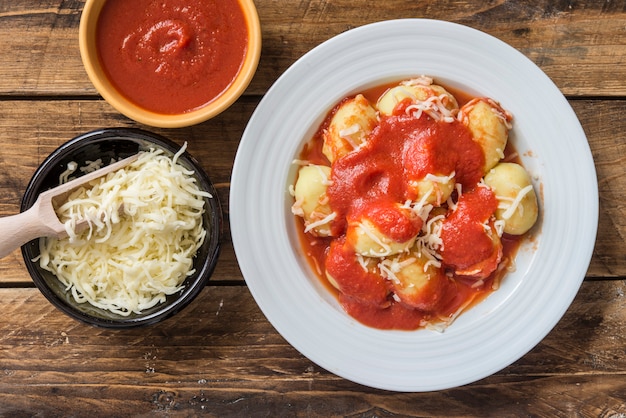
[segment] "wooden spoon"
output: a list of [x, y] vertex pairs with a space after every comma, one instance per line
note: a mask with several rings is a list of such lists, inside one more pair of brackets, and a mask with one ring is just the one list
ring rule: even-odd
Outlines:
[[[64, 225], [59, 220], [53, 206], [52, 200], [66, 199], [70, 192], [94, 179], [118, 170], [132, 163], [139, 158], [137, 154], [72, 180], [59, 186], [41, 193], [31, 208], [19, 214], [0, 218], [0, 233], [2, 237], [0, 244], [0, 258], [4, 257], [20, 246], [34, 239], [44, 236], [51, 236], [64, 239], [67, 235]], [[76, 225], [77, 229], [81, 226], [79, 221]]]

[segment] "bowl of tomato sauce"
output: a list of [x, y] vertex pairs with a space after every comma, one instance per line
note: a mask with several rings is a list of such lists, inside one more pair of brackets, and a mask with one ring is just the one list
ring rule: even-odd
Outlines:
[[166, 0], [157, 2], [150, 0], [87, 0], [82, 13], [79, 32], [80, 51], [84, 67], [95, 88], [108, 103], [121, 113], [138, 122], [155, 127], [174, 128], [188, 126], [203, 122], [223, 112], [238, 99], [248, 86], [254, 75], [260, 58], [261, 42], [260, 22], [253, 0]]

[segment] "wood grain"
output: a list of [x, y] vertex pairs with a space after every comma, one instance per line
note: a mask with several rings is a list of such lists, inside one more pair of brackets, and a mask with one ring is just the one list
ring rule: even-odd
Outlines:
[[[454, 0], [433, 2], [402, 0], [368, 3], [366, 8], [353, 0], [313, 0], [297, 2], [257, 0], [256, 4], [262, 25], [263, 47], [259, 69], [247, 94], [263, 94], [294, 61], [319, 44], [336, 35], [355, 27], [383, 20], [406, 18], [423, 18], [447, 20], [481, 30], [498, 38], [519, 50], [544, 70], [566, 95], [589, 96], [626, 96], [626, 70], [623, 59], [626, 54], [626, 33], [623, 29], [626, 5], [625, 0], [604, 2], [589, 0], [572, 2], [547, 0], [531, 1]], [[0, 95], [68, 95], [73, 96], [94, 95], [95, 91], [82, 67], [78, 46], [78, 29], [83, 1], [22, 0], [0, 4], [0, 39], [9, 41], [0, 43]]]
[[153, 327], [135, 330], [113, 331], [82, 325], [57, 311], [34, 289], [0, 289], [0, 310], [12, 321], [0, 323], [0, 415], [27, 414], [37, 410], [46, 415], [79, 410], [82, 416], [90, 413], [140, 416], [152, 413], [207, 413], [213, 416], [257, 416], [261, 415], [320, 416], [436, 416], [445, 411], [446, 416], [525, 416], [529, 415], [606, 416], [626, 412], [623, 396], [626, 392], [625, 369], [626, 338], [621, 331], [626, 325], [625, 297], [626, 285], [620, 281], [585, 282], [575, 301], [555, 329], [522, 359], [492, 376], [464, 387], [431, 393], [398, 394], [364, 387], [345, 380], [319, 367], [293, 349], [267, 322], [248, 292], [237, 286], [209, 286], [181, 315]]
[[[96, 129], [119, 126], [143, 128], [166, 136], [180, 144], [188, 142], [189, 150], [200, 162], [216, 185], [225, 216], [224, 250], [220, 261], [223, 275], [215, 275], [226, 280], [241, 280], [230, 240], [228, 210], [230, 176], [239, 141], [248, 120], [258, 102], [257, 97], [244, 97], [215, 119], [193, 127], [173, 130], [151, 128], [139, 125], [118, 114], [103, 100], [10, 100], [0, 101], [0, 113], [6, 116], [0, 120], [0, 138], [11, 138], [6, 142], [16, 145], [0, 149], [0, 163], [4, 168], [0, 173], [0, 216], [12, 214], [19, 210], [21, 195], [34, 171], [47, 155], [64, 142], [81, 133]], [[623, 162], [626, 158], [626, 141], [619, 139], [626, 130], [626, 123], [621, 116], [626, 112], [626, 100], [577, 100], [571, 103], [586, 133], [596, 166], [599, 187], [600, 207], [598, 238], [587, 276], [595, 278], [603, 277], [620, 278], [626, 277], [626, 220], [625, 213], [626, 191], [626, 176]], [[29, 282], [17, 252], [0, 264], [0, 282]]]
[[[621, 184], [626, 174], [626, 143], [624, 135], [626, 131], [626, 124], [622, 116], [626, 105], [626, 101], [618, 100], [604, 101], [582, 100], [572, 100], [571, 104], [579, 119], [588, 139], [595, 165], [598, 184], [600, 209], [597, 239], [591, 264], [589, 268], [589, 275], [596, 277], [611, 277], [622, 278], [626, 276], [624, 268], [626, 264], [626, 196], [624, 192], [626, 184]], [[576, 170], [576, 162], [570, 162], [566, 164]]]
[[[190, 152], [201, 162], [218, 189], [226, 225], [221, 256], [211, 282], [191, 305], [174, 318], [152, 327], [118, 331], [95, 328], [78, 323], [56, 310], [33, 285], [17, 250], [0, 263], [0, 417], [61, 416], [214, 416], [375, 417], [444, 416], [521, 417], [626, 417], [626, 211], [625, 206], [626, 112], [626, 0], [611, 1], [523, 0], [445, 0], [436, 2], [405, 0], [366, 2], [355, 0], [256, 0], [263, 32], [263, 49], [258, 71], [244, 96], [219, 117], [194, 127], [171, 130], [145, 127], [126, 119], [99, 98], [82, 67], [78, 46], [78, 29], [84, 0], [20, 0], [0, 2], [0, 217], [18, 212], [22, 194], [36, 168], [50, 152], [76, 135], [104, 127], [140, 127], [166, 136], [182, 145], [187, 140]], [[587, 277], [573, 303], [553, 330], [521, 359], [491, 376], [466, 386], [432, 393], [394, 393], [360, 386], [324, 370], [294, 349], [268, 322], [245, 286], [229, 234], [228, 200], [232, 165], [245, 125], [266, 91], [291, 64], [314, 47], [336, 35], [361, 25], [397, 18], [440, 19], [463, 24], [495, 36], [519, 50], [548, 74], [569, 100], [586, 133], [597, 171], [600, 211], [597, 240]], [[565, 164], [576, 170], [576, 161]]]

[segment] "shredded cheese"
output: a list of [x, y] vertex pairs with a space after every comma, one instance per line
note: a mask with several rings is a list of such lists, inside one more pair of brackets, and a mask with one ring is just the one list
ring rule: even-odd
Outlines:
[[[186, 145], [172, 158], [163, 155], [163, 150], [152, 150], [140, 153], [139, 159], [127, 167], [90, 182], [89, 188], [82, 187], [72, 192], [65, 203], [55, 209], [59, 218], [65, 224], [68, 239], [40, 238], [40, 266], [53, 273], [66, 287], [77, 302], [90, 304], [124, 316], [141, 312], [164, 301], [167, 296], [182, 290], [184, 278], [194, 273], [193, 258], [205, 239], [207, 232], [203, 224], [204, 198], [212, 195], [200, 190], [191, 172], [177, 162]], [[75, 231], [76, 222], [87, 219], [87, 230]], [[88, 170], [97, 167], [89, 163]], [[61, 180], [68, 180], [64, 172]]]
[[365, 234], [367, 236], [376, 244], [381, 248], [376, 253], [372, 247], [369, 255], [376, 257], [384, 257], [390, 255], [392, 252], [391, 246], [387, 243], [383, 242], [383, 240], [371, 229], [369, 225], [363, 222], [359, 222], [358, 225], [359, 233]]
[[498, 220], [494, 221], [494, 227], [498, 236], [498, 237], [502, 237], [503, 233], [504, 233], [505, 221], [503, 220]]
[[431, 265], [437, 268], [441, 267], [441, 257], [440, 253], [443, 249], [444, 245], [440, 235], [442, 229], [442, 225], [441, 221], [446, 217], [443, 215], [433, 216], [429, 221], [424, 223], [421, 234], [416, 240], [417, 256], [425, 256], [428, 260], [424, 265], [424, 271], [426, 272]]
[[[416, 203], [415, 203], [412, 209], [425, 223], [430, 213], [434, 206], [432, 204], [428, 204], [428, 199], [434, 190], [432, 188]], [[409, 202], [404, 204], [410, 204]]]
[[80, 171], [84, 173], [89, 173], [97, 170], [101, 168], [102, 168], [102, 159], [98, 159], [94, 161], [86, 161], [86, 165], [79, 168]]
[[434, 79], [425, 75], [420, 75], [420, 76], [406, 80], [400, 82], [400, 85], [413, 86], [429, 86], [433, 84], [434, 83]]
[[353, 142], [351, 136], [362, 131], [362, 130], [361, 126], [357, 123], [354, 124], [346, 128], [339, 131], [339, 136], [343, 139], [347, 140], [353, 148], [357, 148], [357, 144]]
[[328, 224], [333, 221], [336, 217], [336, 212], [332, 212], [332, 213], [319, 220], [314, 222], [306, 223], [305, 232], [304, 230], [305, 233], [311, 231], [311, 230], [320, 226]]
[[424, 177], [424, 179], [430, 181], [442, 184], [446, 184], [454, 178], [456, 174], [454, 170], [450, 175], [446, 176], [440, 176], [429, 173]]
[[292, 213], [297, 216], [304, 217], [304, 211], [302, 206], [304, 202], [304, 199], [297, 199], [293, 204], [291, 208]]
[[418, 120], [424, 112], [433, 119], [437, 121], [442, 121], [448, 123], [456, 121], [455, 113], [446, 107], [444, 103], [448, 101], [448, 97], [444, 94], [431, 96], [424, 100], [417, 101], [406, 107], [405, 112], [408, 115], [412, 114]]
[[314, 165], [314, 166], [317, 170], [321, 179], [321, 184], [325, 185], [326, 186], [332, 185], [333, 181], [328, 178], [326, 174], [319, 165]]
[[382, 277], [388, 280], [392, 281], [397, 284], [401, 284], [402, 283], [396, 274], [406, 267], [416, 262], [416, 258], [412, 257], [407, 258], [401, 261], [397, 257], [392, 259], [386, 258], [381, 261], [378, 265]]
[[69, 176], [75, 172], [77, 168], [77, 164], [72, 161], [67, 164], [66, 170], [61, 173], [60, 176], [60, 181], [61, 183], [65, 183], [69, 181]]
[[523, 211], [523, 206], [519, 204], [525, 196], [533, 190], [532, 185], [528, 185], [519, 191], [515, 198], [513, 199], [508, 198], [500, 196], [496, 196], [499, 202], [498, 209], [506, 209], [502, 214], [502, 219], [508, 220], [515, 212], [517, 210]]
[[366, 273], [369, 272], [368, 264], [368, 260], [365, 259], [365, 257], [358, 253], [356, 253], [356, 257], [357, 261], [361, 267]]

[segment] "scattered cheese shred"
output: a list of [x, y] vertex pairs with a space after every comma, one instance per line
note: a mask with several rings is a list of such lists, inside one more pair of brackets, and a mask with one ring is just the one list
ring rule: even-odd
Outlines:
[[[191, 171], [179, 165], [177, 161], [187, 144], [172, 158], [164, 155], [162, 150], [141, 151], [139, 159], [127, 167], [90, 182], [88, 188], [82, 187], [72, 192], [65, 203], [55, 209], [60, 220], [65, 223], [69, 238], [40, 238], [40, 266], [55, 274], [79, 304], [87, 302], [97, 307], [125, 316], [145, 310], [165, 301], [166, 297], [181, 290], [184, 279], [193, 273], [193, 258], [205, 239], [207, 232], [203, 224], [204, 198], [212, 195], [199, 189]], [[76, 222], [88, 219], [88, 228], [82, 231], [75, 231]], [[62, 173], [62, 180], [67, 180], [68, 173]]]
[[77, 164], [73, 161], [68, 163], [65, 171], [60, 174], [60, 183], [65, 183], [69, 180], [69, 176], [75, 172], [77, 168]]
[[368, 237], [376, 244], [380, 247], [376, 252], [374, 248], [369, 249], [369, 256], [378, 257], [386, 257], [392, 253], [392, 249], [390, 245], [382, 240], [373, 230], [374, 226], [363, 222], [359, 222], [358, 225], [359, 233], [366, 235]]
[[[385, 279], [390, 280], [397, 284], [402, 284], [402, 281], [395, 275], [403, 269], [408, 266], [415, 263], [417, 259], [413, 257], [410, 257], [400, 261], [398, 257], [393, 259], [385, 258], [378, 264], [381, 274]], [[410, 284], [409, 287], [413, 287]]]
[[443, 184], [446, 184], [454, 178], [456, 174], [454, 170], [450, 175], [446, 176], [439, 176], [429, 173], [423, 178], [426, 180]]
[[335, 219], [337, 214], [333, 212], [322, 219], [321, 219], [317, 221], [309, 223], [306, 224], [305, 232], [308, 232], [320, 226], [328, 224], [334, 220]]
[[456, 119], [453, 112], [444, 105], [448, 98], [444, 93], [438, 96], [431, 96], [424, 100], [418, 101], [406, 107], [405, 112], [408, 115], [412, 114], [417, 119], [421, 118], [422, 114], [425, 113], [436, 121], [442, 121], [448, 123], [453, 123]]
[[523, 206], [519, 205], [524, 197], [533, 190], [532, 185], [528, 185], [519, 191], [515, 198], [513, 199], [501, 196], [496, 196], [500, 203], [498, 207], [500, 209], [506, 209], [502, 215], [502, 219], [508, 220], [515, 212], [517, 210], [523, 211]]
[[340, 130], [339, 135], [341, 138], [348, 139], [352, 135], [358, 133], [362, 130], [360, 125], [356, 123], [344, 129]]
[[431, 265], [437, 268], [441, 268], [441, 258], [440, 251], [442, 251], [444, 246], [443, 242], [440, 236], [442, 227], [441, 221], [446, 217], [443, 215], [439, 215], [433, 217], [423, 225], [422, 232], [416, 240], [417, 256], [425, 256], [428, 260], [424, 265], [424, 271], [426, 272]]

